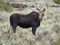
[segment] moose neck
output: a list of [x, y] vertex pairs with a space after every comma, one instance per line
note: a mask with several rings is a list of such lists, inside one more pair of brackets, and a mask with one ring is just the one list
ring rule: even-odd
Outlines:
[[39, 12], [39, 18], [41, 22], [43, 18], [43, 17], [41, 13], [39, 11], [38, 14]]

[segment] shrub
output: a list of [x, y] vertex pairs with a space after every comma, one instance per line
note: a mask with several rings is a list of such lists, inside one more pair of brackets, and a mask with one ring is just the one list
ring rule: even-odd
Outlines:
[[13, 11], [13, 7], [11, 5], [7, 5], [3, 8], [8, 12], [12, 12]]
[[4, 9], [4, 5], [2, 4], [0, 4], [0, 11], [3, 11]]
[[60, 4], [60, 0], [53, 0], [55, 3]]
[[0, 0], [0, 4], [2, 3], [6, 3], [5, 2], [4, 0]]
[[60, 38], [56, 41], [56, 45], [60, 45]]
[[6, 10], [8, 12], [12, 12], [13, 10], [13, 6], [10, 5], [0, 4], [0, 11], [2, 11]]

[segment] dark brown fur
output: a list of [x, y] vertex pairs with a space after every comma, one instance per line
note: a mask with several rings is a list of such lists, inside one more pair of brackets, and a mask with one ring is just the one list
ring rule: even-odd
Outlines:
[[10, 18], [10, 25], [12, 26], [14, 34], [16, 31], [16, 27], [19, 26], [23, 28], [27, 28], [32, 27], [32, 32], [35, 36], [35, 33], [38, 26], [39, 28], [41, 20], [39, 18], [39, 13], [35, 11], [32, 12], [26, 15], [24, 14], [18, 14], [16, 13], [11, 15]]

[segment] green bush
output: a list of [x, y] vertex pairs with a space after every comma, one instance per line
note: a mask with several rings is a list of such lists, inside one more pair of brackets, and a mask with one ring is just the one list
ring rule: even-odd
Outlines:
[[10, 5], [0, 4], [0, 11], [4, 11], [4, 10], [8, 12], [12, 12], [13, 10], [13, 6]]
[[53, 0], [55, 3], [60, 4], [60, 0]]
[[4, 0], [0, 0], [0, 4], [5, 2], [4, 1]]
[[0, 4], [0, 11], [3, 11], [4, 9], [4, 5], [2, 4]]
[[8, 12], [12, 12], [13, 11], [13, 7], [10, 5], [5, 5], [4, 9]]
[[60, 45], [60, 38], [56, 41], [56, 45]]

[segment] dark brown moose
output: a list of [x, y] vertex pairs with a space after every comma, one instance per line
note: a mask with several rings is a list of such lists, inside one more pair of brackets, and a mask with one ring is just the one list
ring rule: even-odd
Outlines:
[[45, 9], [41, 10], [37, 8], [38, 12], [34, 11], [30, 12], [32, 13], [26, 14], [20, 14], [16, 13], [11, 15], [10, 18], [10, 27], [11, 25], [13, 29], [13, 33], [17, 32], [16, 31], [16, 27], [19, 26], [23, 28], [27, 28], [32, 27], [32, 33], [34, 36], [37, 28], [38, 27], [39, 27], [44, 15]]

